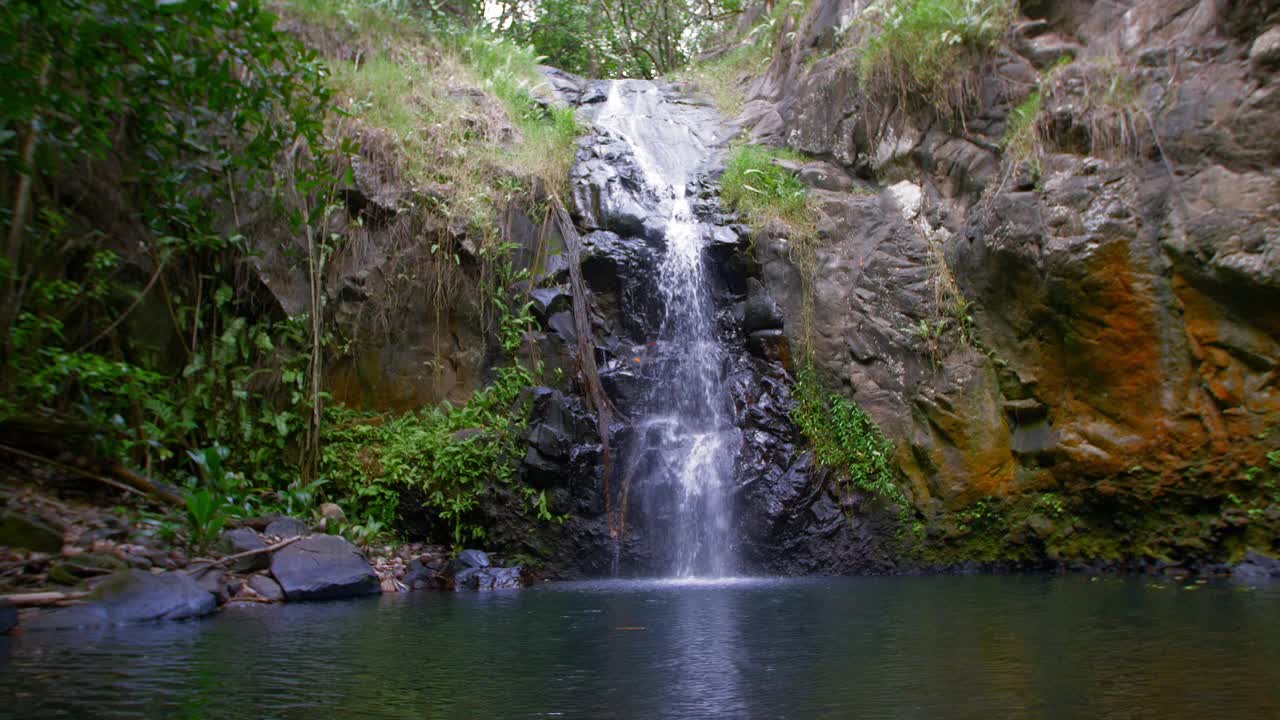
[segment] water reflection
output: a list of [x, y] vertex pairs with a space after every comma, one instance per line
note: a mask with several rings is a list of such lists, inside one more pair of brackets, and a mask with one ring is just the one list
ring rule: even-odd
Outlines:
[[338, 603], [238, 609], [206, 621], [0, 639], [0, 718], [457, 718], [556, 717], [585, 718], [970, 718], [989, 717], [1280, 718], [1280, 594], [1216, 588], [1158, 589], [1139, 579], [986, 578], [622, 581], [558, 585], [528, 592], [457, 596], [424, 594]]

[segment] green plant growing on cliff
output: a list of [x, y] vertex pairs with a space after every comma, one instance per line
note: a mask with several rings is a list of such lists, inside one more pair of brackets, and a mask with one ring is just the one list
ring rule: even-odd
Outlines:
[[892, 0], [871, 11], [879, 25], [879, 32], [871, 35], [861, 50], [859, 71], [864, 87], [895, 94], [905, 107], [925, 103], [949, 119], [961, 115], [973, 94], [980, 65], [996, 46], [1013, 19], [1013, 4], [1007, 0]]
[[897, 505], [903, 518], [907, 517], [912, 507], [897, 482], [890, 462], [894, 448], [866, 412], [855, 403], [838, 394], [829, 392], [822, 384], [811, 364], [799, 369], [792, 393], [796, 402], [791, 414], [792, 419], [812, 444], [815, 458], [823, 465], [834, 469], [845, 485], [845, 493], [860, 491]]
[[785, 225], [798, 237], [806, 237], [812, 232], [813, 221], [808, 202], [807, 188], [789, 171], [779, 165], [778, 160], [798, 162], [804, 159], [798, 154], [787, 150], [767, 148], [759, 145], [742, 144], [735, 147], [729, 155], [721, 181], [722, 187], [721, 198], [733, 209], [743, 213], [753, 226], [759, 228], [770, 222], [779, 222]]
[[1008, 118], [1008, 126], [1002, 142], [1007, 156], [1017, 163], [1031, 161], [1037, 164], [1036, 172], [1038, 176], [1038, 158], [1041, 152], [1041, 143], [1037, 133], [1038, 119], [1042, 109], [1043, 99], [1040, 91], [1033, 91], [1025, 100], [1013, 109]]
[[1132, 157], [1139, 149], [1143, 136], [1141, 128], [1153, 129], [1145, 108], [1136, 70], [1113, 54], [1072, 61], [1063, 60], [1045, 72], [1040, 81], [1042, 102], [1054, 108], [1070, 108], [1070, 120], [1050, 122], [1042, 113], [1033, 131], [1040, 143], [1076, 153], [1115, 157], [1123, 159]]

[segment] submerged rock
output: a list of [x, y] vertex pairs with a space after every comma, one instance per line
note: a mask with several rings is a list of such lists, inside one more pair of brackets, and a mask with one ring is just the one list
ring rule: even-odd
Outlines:
[[102, 582], [88, 597], [85, 604], [55, 611], [39, 617], [26, 626], [32, 629], [57, 629], [134, 623], [164, 620], [180, 620], [202, 616], [213, 612], [217, 608], [216, 598], [188, 575], [181, 573], [154, 574], [135, 569], [114, 574]]
[[329, 535], [311, 535], [281, 549], [273, 555], [270, 566], [271, 572], [289, 601], [334, 599], [374, 594], [380, 593], [379, 579], [369, 562], [355, 546], [341, 537]]

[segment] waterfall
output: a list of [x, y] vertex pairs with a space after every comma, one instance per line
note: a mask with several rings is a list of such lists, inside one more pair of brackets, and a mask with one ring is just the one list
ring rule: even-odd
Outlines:
[[717, 337], [714, 306], [706, 270], [707, 233], [692, 209], [689, 184], [707, 165], [712, 151], [696, 125], [672, 110], [674, 106], [653, 82], [628, 80], [611, 82], [606, 101], [595, 117], [596, 125], [623, 141], [632, 153], [645, 187], [639, 190], [661, 225], [660, 257], [654, 279], [661, 311], [654, 344], [663, 364], [660, 376], [648, 391], [641, 416], [634, 419], [647, 451], [633, 454], [629, 461], [645, 465], [630, 469], [640, 495], [641, 512], [654, 512], [657, 497], [669, 498], [670, 515], [652, 531], [667, 532], [672, 561], [670, 573], [678, 577], [723, 576], [735, 571], [731, 545], [731, 513], [729, 499], [739, 438], [730, 400], [724, 388], [724, 349]]

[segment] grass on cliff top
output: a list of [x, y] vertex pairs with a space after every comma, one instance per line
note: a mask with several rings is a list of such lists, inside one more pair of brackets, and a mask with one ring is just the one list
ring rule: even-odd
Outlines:
[[332, 82], [341, 106], [356, 122], [390, 132], [407, 180], [416, 187], [433, 186], [433, 195], [443, 195], [447, 212], [464, 225], [485, 226], [492, 221], [496, 188], [529, 190], [528, 181], [556, 190], [565, 186], [580, 131], [572, 109], [549, 107], [535, 99], [544, 83], [532, 50], [481, 31], [456, 28], [446, 19], [413, 11], [408, 3], [371, 0], [287, 0], [285, 14], [354, 39], [362, 49], [351, 59], [331, 59]]
[[873, 19], [879, 24], [879, 32], [871, 35], [862, 48], [859, 68], [864, 87], [898, 94], [902, 99], [923, 101], [948, 117], [958, 114], [971, 96], [979, 61], [999, 43], [1014, 16], [1013, 3], [1008, 0], [893, 0], [874, 11]]

